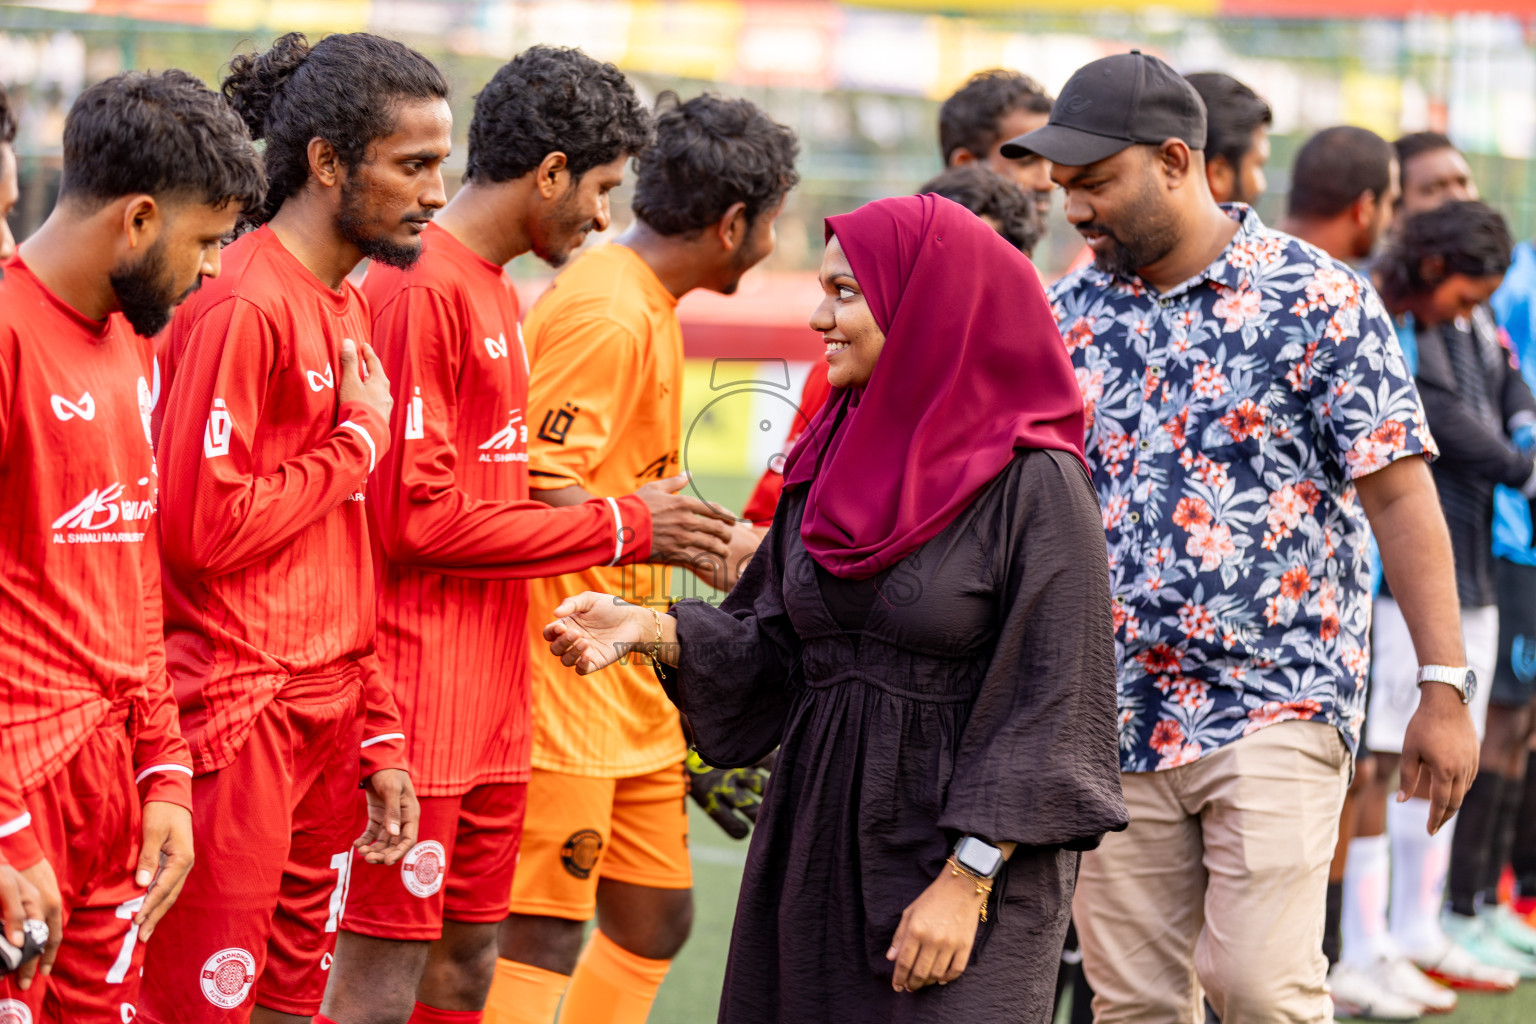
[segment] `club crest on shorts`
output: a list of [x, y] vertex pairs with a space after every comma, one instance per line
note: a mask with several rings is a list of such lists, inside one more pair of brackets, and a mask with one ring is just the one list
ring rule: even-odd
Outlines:
[[28, 1006], [17, 999], [0, 999], [0, 1024], [33, 1024], [34, 1018]]
[[416, 897], [427, 897], [436, 894], [442, 886], [446, 857], [445, 850], [442, 844], [433, 840], [425, 840], [414, 845], [402, 861], [401, 874], [405, 886]]
[[229, 947], [215, 953], [206, 960], [202, 968], [200, 980], [202, 992], [211, 1003], [222, 1008], [234, 1008], [244, 1002], [255, 980], [256, 963], [252, 954], [243, 948]]
[[572, 834], [566, 841], [561, 850], [562, 864], [569, 873], [579, 879], [588, 879], [599, 858], [603, 844], [600, 833], [591, 829], [582, 829]]

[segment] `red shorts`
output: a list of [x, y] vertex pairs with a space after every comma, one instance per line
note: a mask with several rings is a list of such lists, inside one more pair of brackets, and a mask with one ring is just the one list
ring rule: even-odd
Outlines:
[[19, 990], [12, 975], [0, 976], [0, 1023], [15, 1024], [36, 1022], [117, 1022], [134, 1020], [145, 948], [131, 919], [141, 907], [145, 890], [136, 886], [133, 877], [141, 840], [141, 808], [132, 768], [132, 745], [122, 713], [111, 714], [64, 768], [23, 800], [32, 817], [30, 828], [57, 877], [63, 901], [64, 937], [50, 978], [37, 977], [28, 992]]
[[418, 842], [398, 865], [370, 865], [359, 856], [354, 860], [341, 928], [349, 932], [385, 939], [431, 941], [441, 937], [443, 919], [469, 923], [492, 923], [502, 921], [508, 914], [508, 898], [517, 862], [526, 802], [527, 784], [483, 784], [460, 796], [422, 798]]
[[233, 764], [193, 780], [196, 863], [176, 904], [158, 926], [147, 959], [139, 1010], [139, 1024], [193, 1024], [248, 1020], [254, 1004], [306, 1018], [318, 1012], [330, 967], [356, 829], [360, 747], [365, 715], [362, 683], [355, 674], [292, 681], [259, 716]]

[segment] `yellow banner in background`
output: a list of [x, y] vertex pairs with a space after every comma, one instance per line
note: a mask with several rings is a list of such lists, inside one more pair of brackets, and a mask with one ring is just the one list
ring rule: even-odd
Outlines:
[[1006, 53], [1011, 34], [990, 29], [968, 19], [944, 19], [938, 23], [939, 59], [936, 75], [929, 96], [941, 101], [962, 85], [975, 71], [1007, 66]]
[[312, 0], [212, 0], [208, 9], [208, 25], [217, 28], [240, 30], [252, 30], [265, 27], [279, 28], [283, 31], [299, 31], [311, 34], [363, 31], [369, 28], [373, 5], [371, 0], [327, 0], [323, 3]]
[[737, 39], [744, 17], [743, 6], [735, 0], [692, 0], [682, 3], [659, 0], [637, 0], [632, 6], [631, 23], [627, 52], [621, 64], [631, 69], [713, 81], [730, 80], [735, 70]]
[[1395, 76], [1353, 70], [1344, 72], [1340, 81], [1340, 91], [1342, 103], [1342, 122], [1367, 128], [1388, 139], [1394, 138], [1400, 130], [1403, 95], [1401, 79]]
[[807, 372], [825, 372], [824, 364], [778, 360], [704, 359], [685, 359], [683, 398], [683, 435], [680, 454], [681, 466], [699, 476], [758, 479], [775, 455], [784, 455], [784, 441], [800, 417], [799, 402]]

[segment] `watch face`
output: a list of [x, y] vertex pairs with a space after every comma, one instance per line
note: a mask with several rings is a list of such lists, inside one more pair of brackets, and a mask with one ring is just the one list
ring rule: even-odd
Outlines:
[[1477, 678], [1474, 670], [1468, 669], [1466, 673], [1464, 682], [1465, 688], [1465, 694], [1464, 701], [1470, 703], [1475, 697], [1477, 690]]
[[1000, 850], [974, 837], [967, 837], [956, 847], [956, 858], [962, 866], [979, 875], [990, 878], [995, 875], [1001, 864], [1002, 858]]

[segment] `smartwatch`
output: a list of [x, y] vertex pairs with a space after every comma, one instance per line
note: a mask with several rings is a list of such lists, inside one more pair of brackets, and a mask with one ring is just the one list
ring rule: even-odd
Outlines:
[[1419, 667], [1417, 675], [1417, 683], [1421, 685], [1426, 682], [1439, 682], [1453, 687], [1460, 695], [1463, 704], [1469, 704], [1474, 698], [1477, 691], [1477, 679], [1474, 671], [1470, 668], [1433, 665]]
[[1001, 849], [974, 836], [967, 836], [959, 840], [952, 855], [959, 866], [978, 877], [990, 880], [996, 877], [1004, 861]]

